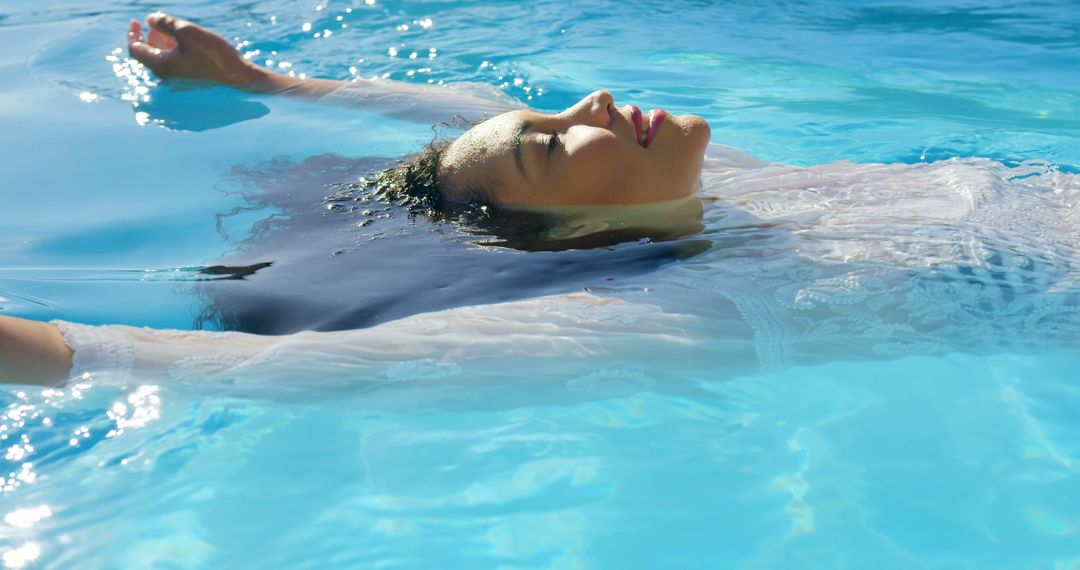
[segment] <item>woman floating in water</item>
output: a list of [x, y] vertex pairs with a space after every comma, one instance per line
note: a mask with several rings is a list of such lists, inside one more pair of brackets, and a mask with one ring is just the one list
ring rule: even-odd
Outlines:
[[[548, 297], [416, 315], [363, 330], [271, 336], [44, 323], [0, 316], [0, 376], [13, 382], [51, 384], [87, 372], [99, 378], [269, 384], [303, 375], [327, 386], [410, 377], [478, 377], [482, 362], [514, 363], [493, 368], [504, 381], [507, 369], [525, 368], [522, 378], [574, 379], [576, 389], [616, 373], [641, 380], [776, 368], [797, 362], [966, 351], [998, 351], [1071, 345], [1080, 330], [1075, 264], [1080, 193], [1078, 178], [1035, 163], [1009, 167], [987, 159], [968, 159], [916, 165], [836, 164], [805, 168], [762, 163], [732, 150], [709, 146], [710, 129], [702, 118], [616, 104], [608, 91], [596, 91], [559, 114], [538, 113], [471, 90], [360, 80], [346, 82], [285, 77], [248, 62], [222, 37], [171, 15], [157, 14], [148, 17], [149, 36], [133, 21], [128, 33], [129, 53], [160, 76], [206, 80], [251, 91], [347, 101], [398, 116], [435, 121], [455, 115], [500, 112], [449, 143], [437, 143], [378, 177], [375, 184], [385, 196], [410, 199], [432, 211], [472, 203], [508, 211], [532, 209], [568, 215], [574, 209], [616, 210], [646, 228], [689, 217], [704, 222], [711, 250], [650, 277], [649, 286]], [[579, 375], [588, 362], [595, 362], [596, 375]]]
[[162, 13], [148, 17], [149, 35], [144, 41], [140, 24], [133, 21], [129, 30], [129, 53], [160, 76], [206, 80], [256, 92], [305, 96], [344, 98], [398, 114], [444, 121], [448, 116], [494, 111], [507, 111], [476, 126], [450, 144], [435, 144], [394, 174], [403, 190], [439, 201], [463, 203], [478, 201], [513, 206], [631, 205], [686, 199], [698, 190], [703, 156], [711, 135], [706, 121], [694, 115], [674, 116], [656, 108], [646, 115], [633, 105], [617, 106], [608, 91], [595, 91], [560, 114], [545, 114], [526, 109], [512, 110], [501, 100], [464, 91], [389, 81], [302, 79], [281, 75], [246, 61], [225, 39], [191, 23]]

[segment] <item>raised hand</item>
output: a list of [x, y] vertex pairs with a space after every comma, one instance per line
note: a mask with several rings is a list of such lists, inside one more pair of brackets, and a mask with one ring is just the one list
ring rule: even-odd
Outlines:
[[149, 31], [145, 39], [140, 23], [132, 19], [128, 31], [128, 48], [131, 56], [148, 67], [160, 78], [183, 78], [203, 80], [244, 88], [261, 89], [266, 82], [271, 81], [275, 74], [244, 59], [236, 49], [223, 37], [188, 21], [163, 13], [150, 14], [146, 21]]

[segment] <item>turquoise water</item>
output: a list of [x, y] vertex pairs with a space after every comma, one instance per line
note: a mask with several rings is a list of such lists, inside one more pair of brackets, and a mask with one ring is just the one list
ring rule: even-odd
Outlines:
[[[607, 392], [566, 403], [549, 388], [498, 388], [484, 382], [395, 388], [299, 403], [171, 385], [85, 386], [43, 393], [19, 388], [0, 391], [4, 483], [0, 540], [4, 565], [50, 568], [535, 567], [562, 568], [875, 567], [1068, 568], [1080, 565], [1080, 428], [1076, 354], [1042, 352], [985, 356], [958, 355], [828, 363], [760, 374], [703, 376], [678, 386]], [[1068, 173], [1080, 169], [1079, 17], [1070, 2], [1008, 3], [734, 2], [375, 3], [173, 3], [159, 6], [221, 31], [283, 70], [335, 78], [383, 76], [412, 82], [473, 81], [490, 84], [538, 108], [557, 110], [599, 86], [623, 101], [703, 115], [713, 127], [713, 140], [773, 161], [810, 166], [840, 161], [912, 163], [958, 157], [986, 157], [1011, 165], [1031, 160]], [[116, 56], [127, 20], [147, 12], [141, 3], [103, 7], [87, 1], [41, 3], [17, 0], [0, 7], [0, 152], [6, 172], [0, 190], [0, 312], [33, 318], [191, 328], [199, 303], [190, 292], [191, 270], [235, 249], [266, 211], [217, 218], [245, 204], [228, 173], [278, 156], [298, 161], [319, 154], [396, 157], [429, 140], [431, 129], [358, 111], [207, 89], [151, 88], [137, 110], [130, 101], [145, 84]]]

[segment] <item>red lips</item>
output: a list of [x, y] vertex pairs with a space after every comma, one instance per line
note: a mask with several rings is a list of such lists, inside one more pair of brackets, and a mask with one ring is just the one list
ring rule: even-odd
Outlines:
[[637, 142], [644, 147], [645, 143], [643, 133], [642, 113], [640, 109], [633, 105], [629, 105], [631, 114], [631, 119], [634, 125], [636, 138]]
[[649, 144], [656, 138], [659, 129], [667, 117], [666, 111], [659, 109], [652, 109], [649, 114], [648, 121], [648, 135], [644, 133], [643, 116], [641, 110], [637, 107], [631, 104], [630, 109], [631, 119], [635, 128], [636, 141], [644, 148], [648, 148]]
[[667, 117], [667, 112], [661, 109], [654, 109], [650, 111], [649, 118], [649, 130], [644, 145], [647, 148], [656, 137], [660, 127]]

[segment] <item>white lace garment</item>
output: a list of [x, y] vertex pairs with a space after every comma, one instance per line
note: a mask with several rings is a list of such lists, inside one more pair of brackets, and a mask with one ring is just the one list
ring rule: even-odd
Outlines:
[[958, 159], [928, 164], [831, 164], [805, 168], [765, 164], [728, 149], [713, 148], [702, 180], [708, 252], [640, 278], [642, 286], [440, 311], [360, 330], [267, 337], [235, 333], [190, 332], [58, 323], [75, 354], [74, 376], [88, 373], [100, 378], [212, 383], [228, 386], [254, 384], [296, 395], [311, 387], [300, 378], [327, 388], [357, 389], [358, 384], [473, 377], [485, 371], [537, 381], [556, 380], [582, 391], [619, 382], [648, 383], [663, 375], [735, 373], [838, 358], [878, 358], [959, 350], [995, 352], [1073, 346], [1080, 326], [1076, 257], [1080, 178], [1037, 163], [1010, 167], [985, 159]]

